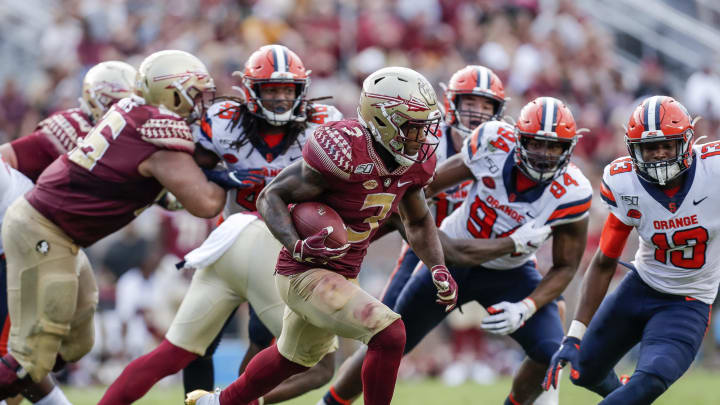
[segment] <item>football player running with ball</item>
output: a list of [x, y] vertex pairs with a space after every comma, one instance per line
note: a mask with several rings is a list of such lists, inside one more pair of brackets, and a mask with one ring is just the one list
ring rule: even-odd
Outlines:
[[[614, 161], [605, 167], [601, 188], [601, 197], [610, 210], [603, 229], [599, 246], [584, 279], [579, 307], [569, 330], [548, 371], [546, 387], [557, 384], [559, 370], [569, 362], [572, 366], [571, 381], [604, 397], [600, 404], [650, 404], [663, 393], [687, 370], [696, 356], [710, 321], [710, 310], [720, 284], [720, 251], [715, 240], [720, 226], [715, 210], [719, 201], [714, 192], [720, 169], [720, 141], [694, 147], [694, 121], [683, 106], [671, 97], [654, 96], [646, 99], [634, 110], [628, 122], [625, 140], [630, 155]], [[639, 246], [632, 264], [624, 264], [630, 269], [616, 290], [605, 296], [628, 237], [633, 228], [639, 233]], [[622, 385], [613, 369], [622, 356], [639, 342], [640, 348], [636, 370], [627, 383]]]
[[[342, 119], [342, 114], [333, 106], [308, 104], [305, 95], [310, 82], [309, 75], [299, 57], [285, 46], [269, 45], [260, 48], [249, 57], [242, 76], [243, 101], [232, 98], [217, 101], [210, 107], [195, 131], [196, 146], [195, 157], [204, 168], [213, 168], [221, 161], [228, 169], [205, 172], [229, 188], [223, 221], [202, 246], [186, 256], [186, 266], [198, 269], [164, 340], [151, 352], [132, 361], [106, 392], [98, 405], [129, 404], [141, 398], [157, 381], [182, 369], [186, 393], [199, 389], [212, 390], [214, 382], [212, 356], [219, 343], [223, 327], [239, 305], [247, 301], [252, 307], [249, 325], [250, 346], [245, 356], [244, 364], [280, 334], [284, 304], [276, 289], [273, 275], [276, 258], [282, 246], [272, 235], [259, 217], [246, 212], [254, 211], [257, 195], [283, 168], [302, 157], [302, 147], [321, 123]], [[334, 370], [334, 356], [327, 356], [316, 366], [263, 397], [262, 403], [276, 403], [302, 394], [328, 382]]]
[[[410, 244], [430, 269], [429, 273], [437, 288], [431, 294], [439, 303], [442, 311], [453, 309], [457, 296], [457, 286], [444, 265], [442, 252], [434, 221], [427, 206], [422, 188], [432, 179], [435, 166], [434, 150], [437, 145], [434, 135], [440, 120], [435, 93], [423, 75], [407, 68], [389, 67], [371, 74], [363, 83], [357, 120], [342, 120], [317, 129], [303, 149], [303, 159], [284, 170], [259, 196], [258, 207], [270, 230], [284, 247], [278, 258], [276, 284], [281, 296], [287, 305], [281, 335], [277, 342], [254, 357], [243, 374], [227, 388], [218, 393], [198, 391], [188, 395], [187, 404], [246, 404], [261, 396], [286, 379], [313, 366], [333, 347], [337, 335], [362, 341], [369, 346], [362, 377], [365, 388], [365, 403], [369, 405], [390, 404], [405, 341], [405, 329], [399, 315], [358, 287], [355, 281], [372, 236], [388, 216], [399, 209], [403, 217]], [[326, 247], [327, 229], [301, 240], [292, 224], [287, 204], [303, 201], [319, 201], [335, 209], [347, 225], [349, 245], [333, 249]]]
[[191, 214], [202, 217], [213, 217], [221, 210], [225, 200], [225, 190], [208, 180], [192, 159], [194, 145], [188, 123], [199, 117], [206, 100], [214, 95], [214, 84], [204, 65], [195, 57], [182, 51], [162, 51], [151, 55], [143, 61], [138, 73], [137, 96], [122, 99], [114, 105], [76, 148], [54, 161], [42, 174], [33, 188], [9, 207], [2, 224], [2, 240], [7, 256], [8, 303], [11, 322], [9, 352], [0, 363], [0, 399], [14, 395], [30, 384], [40, 382], [52, 370], [62, 367], [65, 362], [77, 361], [92, 348], [94, 337], [93, 320], [98, 294], [91, 266], [82, 249], [126, 225], [146, 207], [154, 202], [165, 188], [172, 192]]

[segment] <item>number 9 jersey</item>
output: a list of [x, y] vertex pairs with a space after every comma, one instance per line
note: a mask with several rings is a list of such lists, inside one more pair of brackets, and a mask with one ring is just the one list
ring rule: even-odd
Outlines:
[[[455, 210], [442, 224], [440, 229], [451, 237], [461, 239], [483, 239], [507, 237], [525, 222], [536, 220], [538, 224], [558, 225], [581, 220], [588, 215], [592, 197], [592, 189], [590, 183], [577, 166], [569, 164], [566, 170], [548, 184], [536, 186], [521, 192], [516, 190], [515, 147], [516, 140], [513, 125], [500, 121], [488, 121], [475, 129], [465, 141], [461, 153], [464, 162], [475, 178], [467, 197], [459, 209]], [[536, 255], [532, 254], [511, 254], [483, 263], [483, 267], [497, 270], [517, 268], [529, 260], [533, 260]]]
[[614, 216], [623, 223], [636, 228], [640, 241], [633, 263], [641, 279], [654, 289], [669, 294], [692, 297], [710, 305], [715, 299], [720, 281], [720, 243], [714, 241], [720, 230], [720, 199], [714, 191], [720, 174], [720, 158], [714, 156], [718, 154], [715, 148], [720, 149], [720, 141], [707, 144], [694, 146], [693, 164], [686, 171], [684, 184], [670, 197], [657, 186], [639, 178], [634, 170], [630, 157], [619, 158], [605, 167], [601, 188], [601, 197]]

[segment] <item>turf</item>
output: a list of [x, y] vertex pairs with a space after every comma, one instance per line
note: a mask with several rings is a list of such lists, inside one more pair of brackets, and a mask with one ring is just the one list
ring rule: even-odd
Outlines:
[[[469, 383], [456, 387], [449, 387], [436, 380], [426, 380], [415, 382], [401, 382], [396, 389], [393, 404], [400, 405], [434, 404], [502, 404], [510, 383], [510, 379], [502, 379], [494, 384], [483, 386]], [[700, 369], [694, 369], [678, 381], [654, 404], [658, 405], [699, 405], [720, 404], [720, 371], [707, 371]], [[165, 388], [154, 388], [149, 394], [135, 404], [146, 405], [182, 405], [182, 386], [173, 386]], [[562, 384], [560, 401], [561, 405], [595, 404], [599, 402], [600, 397], [590, 392], [574, 386], [566, 379]], [[68, 397], [74, 405], [95, 405], [104, 392], [104, 387], [80, 388], [64, 387]], [[287, 403], [293, 405], [315, 405], [325, 390], [316, 390]], [[361, 405], [362, 400], [355, 403]]]

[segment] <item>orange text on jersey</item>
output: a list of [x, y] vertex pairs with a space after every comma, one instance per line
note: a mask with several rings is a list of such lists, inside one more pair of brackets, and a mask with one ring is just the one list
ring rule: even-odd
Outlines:
[[518, 222], [524, 222], [524, 216], [520, 214], [516, 211], [510, 207], [506, 205], [501, 205], [499, 201], [489, 194], [486, 199], [487, 203], [492, 207], [499, 211], [501, 211], [510, 216], [510, 217]]
[[669, 220], [659, 220], [653, 221], [654, 228], [658, 230], [673, 229], [698, 224], [697, 215], [692, 215], [673, 219]]

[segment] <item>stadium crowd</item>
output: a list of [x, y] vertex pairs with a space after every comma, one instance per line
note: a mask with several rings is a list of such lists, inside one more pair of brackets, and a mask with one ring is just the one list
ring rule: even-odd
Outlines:
[[[233, 94], [232, 72], [240, 70], [251, 51], [270, 43], [284, 44], [301, 56], [307, 68], [312, 70], [309, 98], [333, 97], [322, 102], [335, 105], [347, 116], [353, 117], [362, 81], [368, 74], [384, 66], [409, 66], [425, 75], [441, 95], [441, 83], [466, 64], [482, 64], [495, 71], [505, 84], [508, 101], [505, 114], [516, 117], [521, 107], [538, 96], [555, 96], [569, 104], [580, 127], [590, 128], [576, 147], [573, 160], [594, 184], [599, 184], [603, 167], [617, 157], [626, 154], [623, 125], [639, 98], [656, 94], [669, 94], [685, 104], [693, 115], [703, 115], [698, 132], [712, 140], [720, 138], [720, 77], [711, 64], [684, 81], [685, 88], [669, 88], [659, 59], [648, 57], [633, 71], [622, 70], [613, 53], [613, 37], [579, 10], [574, 2], [565, 0], [473, 0], [338, 0], [201, 0], [124, 1], [110, 0], [60, 0], [50, 9], [50, 24], [37, 31], [37, 56], [33, 66], [23, 66], [32, 81], [19, 81], [11, 74], [0, 82], [0, 144], [30, 133], [37, 122], [53, 112], [76, 106], [83, 75], [94, 65], [105, 60], [123, 60], [135, 66], [147, 55], [160, 49], [180, 49], [191, 52], [207, 64], [221, 95]], [[180, 212], [168, 213], [153, 207], [139, 221], [88, 250], [95, 267], [100, 293], [98, 339], [91, 355], [70, 373], [72, 381], [79, 384], [110, 383], [129, 360], [154, 347], [163, 335], [189, 281], [189, 275], [174, 271], [174, 262], [203, 241], [215, 223]], [[490, 361], [495, 372], [510, 373], [521, 358], [503, 339], [471, 338], [468, 344], [481, 346], [476, 360]], [[362, 282], [377, 295], [394, 263], [400, 245], [375, 249]], [[448, 363], [418, 351], [401, 369], [405, 376], [440, 373]], [[597, 246], [604, 210], [595, 192], [583, 270]], [[491, 379], [493, 372], [475, 369], [476, 380]], [[541, 264], [549, 258], [549, 247], [538, 254]], [[574, 308], [573, 292], [568, 290], [569, 308]], [[632, 245], [626, 251], [626, 259], [634, 250]], [[447, 381], [459, 381], [452, 374]]]

